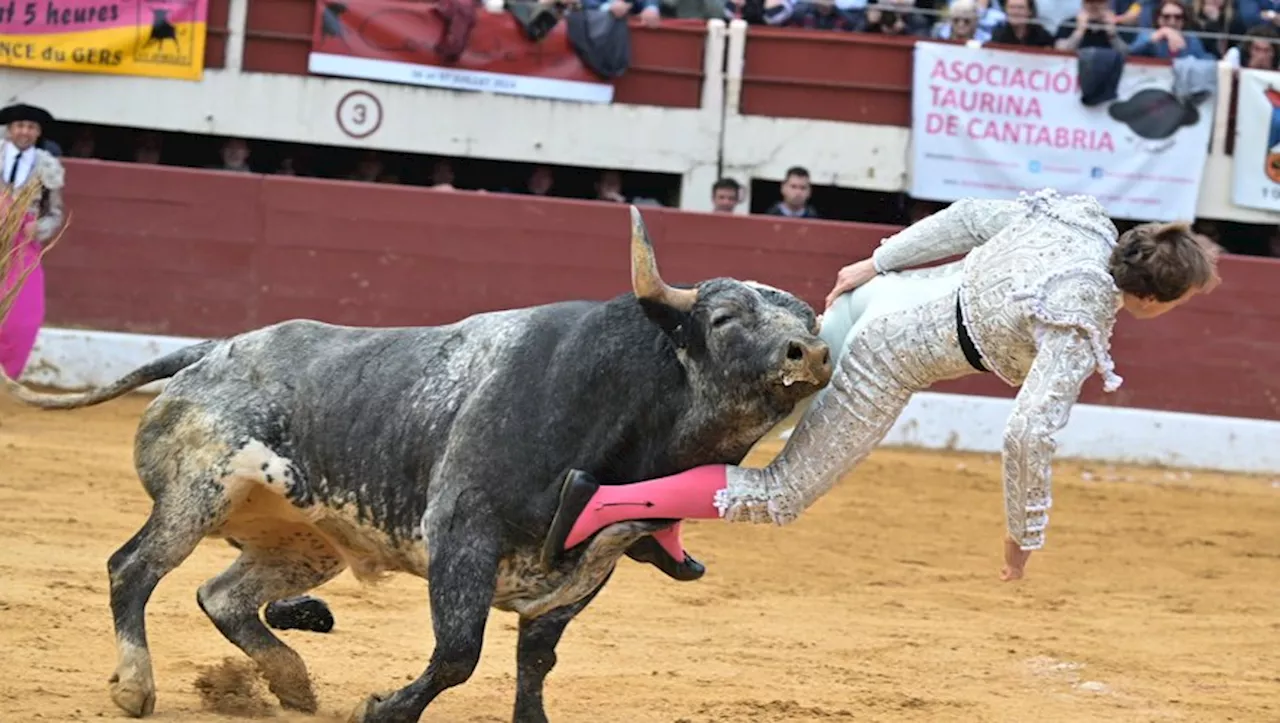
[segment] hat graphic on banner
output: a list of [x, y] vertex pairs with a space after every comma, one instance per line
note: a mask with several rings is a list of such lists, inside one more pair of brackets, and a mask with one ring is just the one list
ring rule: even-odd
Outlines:
[[1180, 102], [1172, 92], [1159, 88], [1144, 88], [1125, 101], [1115, 102], [1108, 106], [1109, 116], [1124, 124], [1140, 137], [1149, 140], [1166, 140], [1184, 126], [1194, 126], [1199, 120], [1199, 114], [1194, 105]]

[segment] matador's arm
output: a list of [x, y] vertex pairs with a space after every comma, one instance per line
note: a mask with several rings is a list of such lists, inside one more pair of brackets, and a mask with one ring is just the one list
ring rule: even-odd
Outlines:
[[987, 241], [1015, 220], [1029, 211], [1028, 207], [1019, 201], [963, 199], [884, 240], [872, 255], [873, 263], [878, 273], [901, 270], [967, 252]]
[[1097, 364], [1090, 340], [1084, 331], [1071, 327], [1041, 326], [1038, 351], [1032, 366], [1015, 400], [1014, 408], [1007, 422], [1002, 453], [1005, 507], [1008, 534], [1024, 551], [1042, 548], [1052, 500], [1051, 491], [1052, 461], [1056, 446], [1053, 436], [1065, 426], [1085, 380], [1093, 373]]

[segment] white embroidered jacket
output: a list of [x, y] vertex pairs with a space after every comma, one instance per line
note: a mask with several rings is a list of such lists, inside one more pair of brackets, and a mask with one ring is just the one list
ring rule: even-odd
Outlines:
[[969, 252], [962, 264], [961, 303], [969, 333], [987, 367], [1008, 384], [1020, 387], [1005, 433], [1002, 459], [1008, 532], [1026, 551], [1042, 548], [1051, 502], [1051, 462], [1056, 446], [1052, 436], [1064, 427], [1084, 381], [1096, 370], [1103, 377], [1105, 391], [1115, 391], [1122, 382], [1109, 355], [1110, 337], [1122, 297], [1106, 267], [1118, 233], [1099, 202], [1088, 196], [1063, 197], [1050, 189], [1012, 201], [959, 200], [944, 217], [930, 217], [883, 241], [873, 255], [873, 264], [883, 273]]
[[24, 185], [34, 177], [39, 178], [45, 190], [44, 197], [48, 203], [35, 209], [38, 216], [35, 227], [35, 236], [43, 245], [52, 239], [64, 222], [64, 209], [63, 190], [65, 183], [65, 170], [59, 159], [43, 149], [36, 148], [35, 161], [28, 178], [18, 185]]

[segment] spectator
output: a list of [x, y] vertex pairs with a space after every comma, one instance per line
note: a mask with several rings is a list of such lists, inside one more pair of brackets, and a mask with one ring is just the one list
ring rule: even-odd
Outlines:
[[960, 42], [967, 42], [974, 39], [977, 31], [978, 11], [976, 3], [972, 0], [954, 0], [949, 7], [947, 20], [934, 25], [933, 35], [935, 38]]
[[733, 213], [741, 201], [741, 185], [732, 178], [724, 177], [715, 182], [712, 188], [713, 211], [721, 213]]
[[532, 170], [526, 184], [525, 192], [532, 195], [545, 196], [549, 195], [554, 183], [554, 174], [551, 167], [544, 165], [538, 165]]
[[781, 189], [782, 200], [771, 207], [766, 213], [772, 215], [805, 218], [818, 218], [819, 216], [814, 208], [807, 203], [812, 193], [809, 173], [804, 167], [796, 166], [787, 170]]
[[239, 172], [253, 172], [248, 163], [250, 155], [250, 148], [245, 140], [237, 138], [230, 138], [225, 141], [220, 150], [220, 156], [223, 163], [219, 166], [213, 166], [214, 169]]
[[1275, 25], [1280, 24], [1280, 0], [1239, 0], [1239, 14], [1244, 25], [1251, 28], [1263, 23]]
[[861, 13], [848, 12], [835, 7], [835, 0], [803, 0], [796, 5], [793, 13], [787, 24], [789, 26], [823, 30], [834, 30], [850, 32], [862, 30], [865, 25], [865, 16]]
[[627, 199], [622, 192], [622, 181], [620, 173], [614, 170], [609, 170], [601, 173], [595, 183], [596, 199], [600, 200], [626, 203]]
[[742, 19], [750, 25], [767, 25], [780, 26], [785, 24], [790, 18], [794, 10], [794, 0], [726, 0], [724, 14], [726, 23], [735, 19]]
[[898, 36], [908, 36], [927, 37], [930, 23], [925, 17], [915, 12], [915, 8], [911, 0], [878, 0], [878, 2], [868, 5], [866, 13], [866, 24], [864, 28], [866, 32]]
[[143, 164], [157, 165], [161, 163], [163, 139], [159, 133], [153, 132], [144, 132], [137, 137], [133, 157], [133, 162]]
[[660, 5], [658, 0], [583, 0], [582, 7], [588, 10], [607, 10], [617, 18], [623, 18], [631, 14], [637, 14], [645, 25], [651, 27], [656, 26], [660, 20]]
[[1127, 53], [1127, 44], [1117, 35], [1116, 14], [1108, 7], [1107, 0], [1084, 0], [1082, 9], [1075, 18], [1065, 21], [1060, 25], [1056, 34], [1055, 47], [1060, 50], [1075, 51], [1083, 47], [1110, 47], [1122, 53]]
[[348, 180], [353, 180], [367, 182], [376, 182], [384, 173], [384, 164], [379, 154], [373, 150], [367, 150], [362, 152], [353, 172], [348, 176]]
[[998, 26], [992, 35], [991, 41], [995, 43], [1036, 47], [1051, 47], [1054, 43], [1054, 37], [1039, 22], [1035, 0], [1005, 0], [1006, 20]]
[[81, 126], [77, 132], [72, 144], [69, 155], [76, 158], [93, 158], [96, 150], [96, 139], [94, 131], [91, 127], [85, 126]]
[[280, 160], [275, 175], [306, 176], [311, 175], [313, 148], [302, 144], [291, 143], [279, 145], [278, 150]]
[[1188, 13], [1185, 5], [1179, 0], [1162, 0], [1157, 17], [1158, 28], [1153, 31], [1145, 30], [1130, 49], [1130, 54], [1136, 56], [1168, 59], [1188, 56], [1198, 58], [1213, 58], [1214, 56], [1205, 49], [1197, 36], [1184, 34]]
[[983, 43], [991, 41], [994, 32], [1006, 19], [1005, 13], [993, 5], [990, 0], [952, 0], [948, 10], [948, 21], [935, 24], [933, 31], [934, 37], [961, 42], [976, 40]]
[[[1245, 26], [1236, 13], [1234, 0], [1194, 0], [1193, 26], [1204, 32], [1234, 35], [1244, 35]], [[1218, 58], [1222, 58], [1232, 42], [1225, 38], [1202, 38], [1202, 43], [1207, 51]]]
[[441, 190], [456, 190], [454, 185], [455, 179], [454, 170], [450, 161], [446, 159], [438, 159], [433, 163], [430, 174], [429, 187]]
[[1260, 25], [1250, 29], [1246, 34], [1247, 40], [1242, 43], [1245, 60], [1245, 67], [1251, 69], [1273, 70], [1277, 68], [1275, 45], [1280, 34], [1272, 25]]

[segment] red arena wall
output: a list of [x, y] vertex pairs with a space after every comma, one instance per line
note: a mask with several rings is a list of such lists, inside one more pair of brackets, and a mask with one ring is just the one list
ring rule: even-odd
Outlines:
[[[67, 195], [71, 223], [61, 244], [47, 258], [49, 326], [200, 337], [228, 335], [288, 318], [307, 317], [336, 323], [385, 326], [447, 323], [473, 313], [571, 299], [603, 299], [629, 290], [628, 223], [624, 205], [146, 166], [69, 159]], [[1103, 394], [1096, 378], [1087, 385], [1084, 402], [1265, 419], [1280, 419], [1280, 263], [1266, 259], [1231, 257], [1223, 261], [1224, 286], [1161, 319], [1141, 323], [1122, 315], [1112, 344], [1118, 371], [1127, 381], [1116, 394]], [[716, 215], [645, 208], [663, 276], [676, 283], [723, 275], [756, 280], [795, 292], [819, 309], [839, 267], [869, 254], [892, 227], [753, 216]], [[1015, 391], [986, 375], [939, 386], [937, 391], [1010, 397]]]

